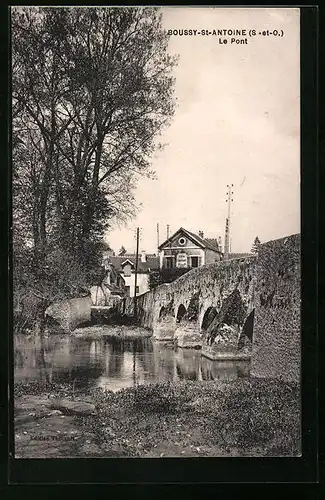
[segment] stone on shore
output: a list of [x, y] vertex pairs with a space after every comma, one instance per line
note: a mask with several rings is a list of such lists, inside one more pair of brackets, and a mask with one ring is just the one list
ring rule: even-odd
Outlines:
[[88, 415], [95, 414], [96, 410], [95, 405], [90, 403], [81, 401], [61, 400], [57, 400], [51, 403], [51, 408], [61, 411], [63, 414], [70, 415]]

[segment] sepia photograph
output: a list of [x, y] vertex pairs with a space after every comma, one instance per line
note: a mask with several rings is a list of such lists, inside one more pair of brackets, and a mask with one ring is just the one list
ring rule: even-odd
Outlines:
[[14, 459], [111, 458], [301, 457], [301, 379], [300, 60], [300, 8], [268, 7], [70, 7], [11, 6], [10, 11], [11, 55], [12, 307], [13, 331]]

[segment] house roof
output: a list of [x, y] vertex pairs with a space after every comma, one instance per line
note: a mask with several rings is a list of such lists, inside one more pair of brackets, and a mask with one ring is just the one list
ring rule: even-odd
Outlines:
[[125, 264], [130, 263], [133, 267], [135, 264], [128, 258], [126, 259], [122, 262], [121, 263], [120, 265], [123, 267]]
[[[159, 258], [153, 254], [147, 254], [146, 258], [146, 262], [141, 262], [141, 256], [138, 257], [138, 272], [147, 272], [152, 269], [159, 269]], [[122, 264], [125, 264], [128, 260], [135, 268], [136, 258], [136, 254], [126, 254], [122, 256], [111, 256], [110, 261], [119, 272], [123, 272], [123, 268]]]
[[111, 292], [116, 293], [123, 293], [123, 288], [118, 286], [115, 284], [110, 284], [104, 283], [104, 286], [110, 290]]
[[218, 242], [216, 238], [202, 238], [198, 235], [187, 230], [181, 227], [178, 231], [177, 231], [169, 238], [160, 245], [159, 248], [160, 249], [163, 247], [170, 241], [179, 233], [181, 232], [186, 234], [189, 238], [193, 240], [202, 248], [206, 248], [214, 251], [220, 253], [222, 253], [220, 249], [219, 248]]

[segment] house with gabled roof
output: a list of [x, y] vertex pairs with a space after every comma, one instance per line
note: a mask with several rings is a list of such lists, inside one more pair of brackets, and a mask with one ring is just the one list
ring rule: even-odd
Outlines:
[[98, 280], [96, 285], [92, 286], [90, 290], [92, 301], [92, 306], [109, 306], [111, 297], [123, 298], [126, 293], [125, 281], [114, 265], [109, 261], [110, 257], [104, 256], [103, 263], [101, 270], [98, 276]]
[[160, 269], [185, 268], [192, 268], [199, 267], [203, 265], [222, 260], [223, 254], [219, 245], [217, 238], [204, 238], [204, 235], [202, 231], [196, 234], [182, 227], [166, 240], [159, 246]]
[[112, 264], [123, 279], [125, 283], [125, 290], [126, 296], [134, 297], [135, 289], [138, 296], [146, 292], [150, 289], [150, 272], [159, 269], [159, 257], [154, 254], [147, 254], [144, 250], [138, 255], [137, 270], [137, 281], [135, 285], [136, 255], [127, 253], [123, 255], [113, 256], [106, 257], [108, 263]]

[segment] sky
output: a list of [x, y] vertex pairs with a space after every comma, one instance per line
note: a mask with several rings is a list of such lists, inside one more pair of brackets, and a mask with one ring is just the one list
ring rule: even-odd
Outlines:
[[[150, 253], [157, 253], [157, 222], [159, 226], [160, 244], [166, 239], [166, 225], [170, 225], [171, 234], [182, 227], [194, 232], [203, 231], [205, 237], [221, 237], [224, 243], [225, 222], [227, 215], [227, 184], [234, 184], [230, 231], [232, 252], [249, 252], [256, 236], [264, 242], [300, 232], [300, 60], [299, 8], [217, 8], [163, 7], [163, 27], [168, 30], [195, 29], [199, 30], [234, 29], [264, 31], [283, 30], [283, 36], [263, 35], [237, 37], [247, 39], [247, 44], [230, 43], [231, 36], [170, 36], [169, 53], [179, 54], [179, 62], [174, 71], [176, 81], [175, 88], [178, 104], [172, 123], [160, 139], [168, 146], [153, 158], [152, 167], [157, 176], [156, 180], [141, 178], [135, 193], [137, 203], [141, 204], [141, 209], [136, 218], [126, 227], [117, 227], [106, 234], [105, 239], [116, 252], [123, 245], [129, 253], [135, 251], [136, 243], [135, 235], [136, 227], [140, 227], [140, 249]], [[228, 40], [228, 44], [219, 44], [219, 38]]]

